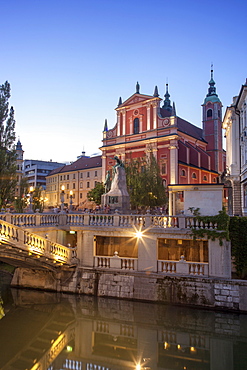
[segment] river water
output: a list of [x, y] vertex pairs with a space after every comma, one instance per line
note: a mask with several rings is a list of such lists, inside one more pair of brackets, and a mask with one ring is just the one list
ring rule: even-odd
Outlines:
[[1, 281], [0, 288], [1, 293], [0, 316], [0, 370], [63, 370], [67, 369], [84, 370], [119, 370], [123, 369], [144, 370], [164, 370], [240, 370], [247, 369], [247, 315], [203, 310], [149, 303], [134, 302], [121, 300], [59, 294], [19, 289], [10, 289], [8, 279], [0, 276]]

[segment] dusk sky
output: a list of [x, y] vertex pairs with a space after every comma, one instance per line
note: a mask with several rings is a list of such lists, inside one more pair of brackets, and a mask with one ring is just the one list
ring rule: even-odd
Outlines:
[[223, 104], [223, 114], [232, 101], [232, 97], [238, 94], [247, 77], [247, 4], [246, 0], [224, 1], [174, 0], [169, 2], [164, 0], [127, 0], [123, 1], [111, 0], [1, 0], [1, 52], [0, 85], [7, 80], [11, 83], [11, 95], [10, 104], [15, 107], [16, 133], [23, 145], [24, 159], [51, 160], [61, 162], [75, 161], [83, 150], [90, 156], [100, 151], [104, 122], [107, 117], [109, 129], [116, 124], [116, 107], [120, 96], [125, 100], [135, 92], [136, 81], [140, 84], [140, 93], [153, 95], [155, 85], [158, 86], [160, 97], [164, 97], [166, 81], [168, 81], [171, 100], [175, 102], [177, 115], [200, 127], [201, 127], [201, 106], [207, 92], [212, 62], [214, 67], [214, 77], [218, 94]]

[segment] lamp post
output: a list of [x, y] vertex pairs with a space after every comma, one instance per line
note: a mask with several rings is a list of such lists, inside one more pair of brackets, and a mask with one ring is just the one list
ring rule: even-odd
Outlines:
[[72, 212], [73, 208], [73, 198], [72, 200], [73, 196], [73, 192], [74, 191], [70, 190], [70, 202], [69, 211]]
[[65, 187], [63, 184], [61, 187], [60, 199], [61, 201], [61, 213], [65, 213], [64, 210], [64, 198], [65, 192], [64, 194]]
[[31, 213], [33, 213], [33, 198], [32, 194], [34, 189], [33, 186], [30, 186], [29, 193], [30, 197], [29, 200], [30, 204], [29, 211]]

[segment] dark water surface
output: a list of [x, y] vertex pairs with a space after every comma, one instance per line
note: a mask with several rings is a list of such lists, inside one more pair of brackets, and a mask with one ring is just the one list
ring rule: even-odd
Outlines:
[[0, 370], [60, 370], [64, 369], [87, 370], [115, 370], [119, 369], [152, 370], [160, 369], [178, 370], [238, 370], [247, 369], [247, 315], [218, 312], [163, 305], [81, 296], [67, 295], [9, 288], [8, 279], [0, 276], [1, 303], [0, 308]]

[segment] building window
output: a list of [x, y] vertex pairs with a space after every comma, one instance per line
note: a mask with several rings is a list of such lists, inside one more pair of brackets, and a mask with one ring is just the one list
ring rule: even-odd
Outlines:
[[69, 189], [69, 184], [67, 184], [67, 189]]
[[87, 172], [87, 177], [90, 177], [90, 172]]
[[82, 193], [80, 193], [80, 199], [82, 199]]
[[139, 132], [139, 118], [135, 118], [134, 121], [134, 134], [138, 134]]
[[161, 174], [164, 175], [166, 174], [166, 163], [163, 163], [161, 166]]
[[163, 179], [162, 182], [164, 187], [166, 187], [166, 179]]
[[208, 119], [210, 117], [212, 117], [212, 109], [208, 109], [207, 111], [207, 115]]
[[216, 178], [215, 179], [214, 177], [213, 182], [216, 182]]
[[90, 188], [90, 182], [87, 182], [87, 188]]
[[69, 175], [67, 175], [67, 180], [69, 180]]
[[193, 171], [192, 176], [193, 179], [197, 179], [196, 173], [194, 172]]
[[75, 183], [73, 183], [73, 189], [75, 189]]
[[95, 171], [95, 177], [97, 177], [97, 171]]
[[73, 179], [75, 179], [76, 178], [74, 173], [73, 175]]
[[181, 171], [181, 176], [185, 177], [186, 176], [186, 172], [183, 168]]
[[99, 181], [95, 181], [94, 185], [96, 188], [96, 186], [98, 182]]
[[81, 172], [80, 177], [83, 178], [83, 173], [82, 174]]
[[66, 179], [66, 175], [64, 175], [64, 181]]
[[208, 181], [207, 176], [205, 174], [203, 177], [203, 181]]
[[80, 188], [83, 188], [83, 182], [80, 182]]

